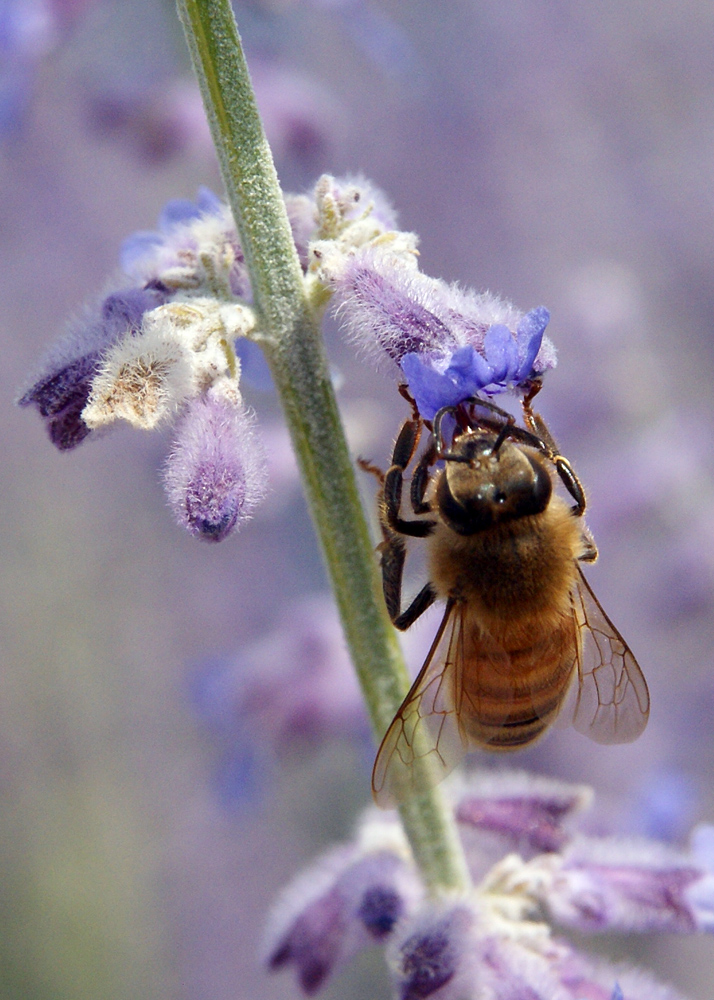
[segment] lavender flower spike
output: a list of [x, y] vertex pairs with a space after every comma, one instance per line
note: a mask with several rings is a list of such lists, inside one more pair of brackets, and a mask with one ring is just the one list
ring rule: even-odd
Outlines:
[[[587, 838], [569, 833], [567, 826], [590, 803], [590, 790], [520, 773], [499, 772], [471, 777], [464, 785], [450, 784], [475, 886], [470, 892], [436, 898], [420, 886], [418, 871], [394, 820], [370, 810], [354, 843], [342, 847], [299, 881], [277, 910], [279, 926], [270, 936], [270, 967], [294, 966], [305, 993], [317, 992], [333, 970], [371, 940], [384, 940], [397, 1000], [683, 1000], [679, 994], [641, 971], [594, 961], [553, 935], [546, 917], [586, 930], [711, 930], [714, 907], [714, 876], [710, 869], [714, 848], [714, 828], [704, 826], [695, 831], [691, 854], [684, 855], [654, 841], [629, 842], [608, 838]], [[531, 860], [506, 851], [515, 845], [526, 850]]]
[[207, 541], [216, 542], [221, 541], [247, 520], [264, 495], [266, 476], [264, 456], [255, 436], [252, 415], [244, 406], [235, 382], [227, 378], [218, 381], [203, 395], [190, 400], [178, 425], [176, 441], [165, 468], [165, 483], [168, 499], [178, 522], [194, 535]]
[[524, 314], [490, 293], [476, 294], [419, 273], [414, 255], [398, 241], [383, 238], [349, 251], [325, 241], [314, 245], [313, 252], [318, 255], [317, 275], [333, 293], [340, 316], [352, 337], [374, 352], [374, 348], [396, 361], [423, 418], [431, 420], [441, 406], [454, 405], [482, 391], [492, 395], [520, 387], [555, 365], [555, 350], [544, 333], [550, 315], [543, 306]]
[[121, 252], [121, 264], [123, 271], [139, 284], [165, 288], [171, 292], [182, 291], [201, 295], [218, 294], [225, 300], [235, 296], [250, 300], [251, 290], [242, 250], [230, 208], [207, 188], [200, 188], [196, 204], [186, 200], [172, 200], [162, 209], [158, 231], [138, 231], [124, 241]]
[[640, 932], [662, 931], [687, 933], [714, 930], [714, 875], [694, 857], [654, 841], [576, 836], [560, 853], [542, 854], [525, 863], [515, 855], [508, 856], [489, 876], [495, 886], [517, 885], [529, 893], [556, 922], [585, 931], [595, 932], [615, 929]]
[[614, 969], [587, 960], [565, 942], [552, 937], [546, 925], [531, 921], [516, 919], [499, 912], [499, 901], [477, 893], [470, 896], [442, 902], [427, 900], [419, 910], [407, 917], [398, 925], [387, 949], [387, 959], [391, 969], [396, 996], [402, 1000], [571, 1000], [683, 1000], [678, 993], [636, 970], [618, 970], [616, 982]]

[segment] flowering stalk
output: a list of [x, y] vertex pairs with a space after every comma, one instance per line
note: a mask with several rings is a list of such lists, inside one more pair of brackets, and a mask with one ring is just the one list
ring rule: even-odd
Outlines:
[[[376, 564], [326, 364], [317, 319], [305, 293], [301, 271], [270, 150], [263, 131], [229, 0], [176, 0], [205, 104], [229, 200], [238, 227], [250, 275], [258, 326], [253, 336], [263, 347], [283, 405], [313, 517], [324, 552], [350, 650], [377, 735], [383, 734], [408, 687], [408, 675], [380, 596]], [[438, 791], [430, 791], [402, 806], [402, 819], [424, 881], [434, 892], [467, 888], [470, 879], [455, 827]]]

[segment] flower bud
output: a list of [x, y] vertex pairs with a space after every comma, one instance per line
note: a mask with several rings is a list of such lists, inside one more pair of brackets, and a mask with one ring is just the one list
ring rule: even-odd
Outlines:
[[325, 855], [310, 869], [302, 874], [285, 892], [275, 908], [266, 948], [268, 966], [274, 970], [293, 964], [302, 988], [308, 995], [317, 992], [337, 968], [368, 945], [380, 942], [390, 936], [399, 918], [413, 910], [423, 891], [418, 880], [399, 826], [391, 820], [370, 815], [354, 844], [336, 849]]
[[248, 519], [264, 494], [266, 477], [263, 453], [254, 433], [254, 417], [244, 406], [237, 390], [227, 380], [216, 384], [205, 394], [189, 401], [177, 427], [177, 436], [165, 469], [165, 485], [169, 501], [178, 522], [197, 537], [214, 542], [221, 541]]

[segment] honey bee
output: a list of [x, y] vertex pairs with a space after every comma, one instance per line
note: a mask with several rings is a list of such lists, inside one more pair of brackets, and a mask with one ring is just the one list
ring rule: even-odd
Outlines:
[[[597, 601], [578, 564], [596, 560], [598, 551], [582, 517], [586, 507], [585, 493], [569, 462], [560, 454], [543, 420], [530, 406], [537, 384], [523, 401], [524, 429], [509, 414], [480, 397], [439, 411], [427, 428], [432, 431], [430, 444], [413, 468], [410, 494], [415, 519], [403, 519], [400, 510], [405, 475], [416, 454], [424, 424], [417, 411], [402, 426], [394, 448], [392, 464], [385, 474], [362, 462], [380, 478], [381, 563], [384, 595], [391, 620], [398, 629], [405, 630], [437, 600], [445, 601], [445, 613], [423, 667], [385, 735], [375, 762], [372, 779], [373, 796], [380, 806], [391, 806], [443, 779], [469, 750], [511, 751], [537, 741], [568, 703], [573, 727], [600, 743], [630, 742], [646, 727], [649, 709], [648, 687], [634, 656]], [[430, 578], [405, 611], [400, 610], [407, 537], [425, 538]], [[555, 472], [575, 503], [571, 505], [554, 491]]]

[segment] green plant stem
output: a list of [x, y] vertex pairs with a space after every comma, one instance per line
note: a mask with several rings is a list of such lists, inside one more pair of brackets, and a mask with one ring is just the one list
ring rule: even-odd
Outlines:
[[[317, 321], [306, 298], [301, 271], [270, 150], [260, 120], [229, 0], [176, 0], [202, 92], [229, 200], [238, 226], [251, 280], [261, 339], [286, 416], [312, 514], [329, 571], [349, 647], [378, 739], [385, 731], [408, 688], [408, 676], [395, 634], [381, 600], [376, 562], [334, 396]], [[407, 835], [426, 883], [434, 892], [468, 888], [469, 877], [454, 821], [438, 790], [430, 790], [402, 806], [401, 813]]]

